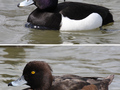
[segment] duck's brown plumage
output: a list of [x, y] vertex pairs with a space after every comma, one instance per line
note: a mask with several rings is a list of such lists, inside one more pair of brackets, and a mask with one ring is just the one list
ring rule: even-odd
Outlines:
[[[31, 61], [33, 62], [29, 62], [25, 67], [23, 71], [23, 75], [25, 79], [27, 82], [27, 83], [32, 89], [25, 89], [26, 90], [30, 90], [34, 89], [32, 90], [108, 90], [108, 87], [109, 85], [112, 81], [114, 77], [114, 75], [111, 75], [105, 78], [95, 77], [82, 77], [75, 75], [70, 75], [56, 76], [52, 76], [51, 70], [52, 71], [51, 67], [45, 62], [39, 61]], [[31, 71], [35, 71], [35, 74], [33, 75], [31, 75]], [[9, 83], [9, 86], [15, 86], [11, 84], [13, 83]]]

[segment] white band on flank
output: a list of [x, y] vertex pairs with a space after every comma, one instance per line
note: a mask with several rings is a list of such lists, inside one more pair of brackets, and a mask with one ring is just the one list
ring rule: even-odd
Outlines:
[[95, 29], [100, 27], [101, 25], [102, 27], [102, 21], [103, 21], [101, 16], [97, 13], [93, 13], [91, 14], [85, 18], [80, 20], [75, 20], [67, 18], [69, 17], [64, 17], [62, 14], [62, 18], [61, 23], [60, 31], [73, 31], [88, 30]]

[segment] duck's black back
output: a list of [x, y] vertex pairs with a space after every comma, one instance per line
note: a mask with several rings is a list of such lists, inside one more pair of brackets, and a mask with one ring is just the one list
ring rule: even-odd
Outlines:
[[97, 13], [101, 15], [103, 19], [103, 25], [107, 24], [111, 22], [113, 22], [113, 18], [110, 12], [109, 13], [109, 9], [101, 6], [89, 4], [84, 3], [72, 2], [66, 2], [58, 4], [58, 7], [56, 8], [56, 12], [60, 12], [61, 13], [65, 16], [69, 17], [71, 19], [79, 20], [84, 18], [88, 16], [89, 15], [94, 12], [95, 13]]

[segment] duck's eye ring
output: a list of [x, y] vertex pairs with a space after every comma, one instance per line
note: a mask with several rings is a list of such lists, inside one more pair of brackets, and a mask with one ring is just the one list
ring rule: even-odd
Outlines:
[[31, 74], [35, 74], [35, 71], [31, 71]]

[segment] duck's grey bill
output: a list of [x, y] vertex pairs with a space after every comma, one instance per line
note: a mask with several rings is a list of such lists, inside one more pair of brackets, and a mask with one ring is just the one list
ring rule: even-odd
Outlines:
[[25, 81], [24, 76], [22, 76], [16, 80], [9, 83], [8, 86], [18, 86], [22, 85], [27, 84], [26, 79]]
[[18, 7], [22, 7], [32, 5], [34, 3], [33, 0], [26, 0], [18, 4]]

